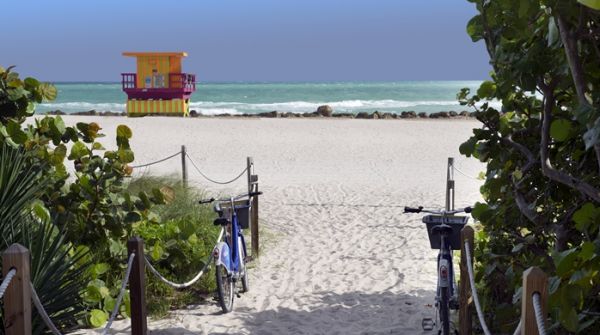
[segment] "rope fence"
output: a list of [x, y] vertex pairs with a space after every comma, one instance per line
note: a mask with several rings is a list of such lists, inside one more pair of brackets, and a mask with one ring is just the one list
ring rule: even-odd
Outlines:
[[[198, 274], [193, 278], [187, 282], [179, 284], [171, 281], [166, 278], [157, 271], [150, 262], [147, 256], [144, 259], [146, 264], [151, 272], [160, 280], [164, 283], [174, 288], [179, 289], [185, 288], [189, 287], [198, 281], [209, 268], [213, 258], [212, 251], [208, 260]], [[224, 229], [221, 229], [220, 233], [215, 245], [222, 239], [224, 233]]]
[[[474, 278], [472, 250], [474, 239], [474, 231], [472, 227], [466, 225], [462, 230], [460, 235], [461, 243], [461, 260], [460, 264], [461, 276], [459, 291], [459, 335], [472, 335], [472, 306], [473, 304], [484, 335], [492, 335], [485, 320], [483, 310], [480, 303]], [[546, 335], [544, 314], [547, 291], [547, 277], [542, 270], [536, 267], [531, 267], [523, 273], [523, 282], [521, 304], [521, 317], [513, 335]], [[446, 200], [446, 210], [454, 210], [455, 199], [455, 190], [454, 171], [468, 178], [477, 179], [457, 168], [454, 159], [449, 156], [447, 167]]]
[[[523, 280], [521, 304], [521, 317], [513, 335], [546, 335], [546, 330], [545, 326], [546, 322], [545, 315], [547, 288], [547, 276], [542, 270], [536, 267], [531, 267], [523, 273]], [[461, 259], [461, 270], [466, 267], [468, 275], [468, 285], [461, 285], [460, 291], [461, 301], [469, 301], [469, 294], [472, 299], [482, 330], [485, 335], [491, 334], [485, 320], [475, 285], [473, 267], [473, 260], [471, 254], [471, 244], [473, 241], [473, 228], [469, 226], [465, 226], [461, 233], [461, 244], [465, 248], [461, 249], [465, 257]], [[471, 334], [472, 332], [470, 319], [466, 324], [461, 323], [460, 334]], [[460, 315], [458, 319], [465, 318], [465, 315]], [[461, 306], [461, 312], [463, 307], [469, 308], [471, 306]], [[461, 274], [461, 282], [464, 280]]]
[[199, 174], [207, 180], [211, 182], [216, 184], [223, 185], [229, 184], [234, 182], [241, 178], [247, 171], [248, 168], [246, 168], [238, 175], [232, 179], [227, 181], [217, 181], [212, 178], [209, 177], [199, 169], [192, 158], [186, 153], [187, 158], [189, 159], [193, 166]]
[[3, 297], [6, 290], [9, 284], [10, 284], [16, 273], [16, 269], [12, 268], [13, 269], [10, 269], [6, 276], [4, 278], [0, 286], [0, 299]]
[[139, 168], [146, 167], [161, 163], [175, 157], [180, 155], [180, 151], [162, 159], [160, 159], [156, 161], [144, 164], [136, 165], [130, 167], [136, 169]]

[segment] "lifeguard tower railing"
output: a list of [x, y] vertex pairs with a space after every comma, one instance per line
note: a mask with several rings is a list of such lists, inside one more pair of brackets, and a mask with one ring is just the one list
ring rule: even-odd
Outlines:
[[163, 87], [138, 87], [137, 82], [137, 73], [122, 73], [122, 89], [126, 92], [130, 99], [149, 99], [156, 98], [171, 99], [184, 97], [187, 98], [196, 90], [196, 79], [194, 74], [180, 73], [168, 73], [168, 84]]

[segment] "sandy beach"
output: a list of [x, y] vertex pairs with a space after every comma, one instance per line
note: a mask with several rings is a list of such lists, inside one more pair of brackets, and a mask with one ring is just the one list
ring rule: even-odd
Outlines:
[[[447, 157], [456, 157], [456, 166], [468, 176], [456, 174], [456, 206], [471, 204], [480, 199], [479, 188], [481, 181], [473, 179], [484, 167], [476, 161], [459, 156], [458, 148], [480, 124], [474, 120], [367, 120], [345, 119], [218, 119], [83, 117], [65, 116], [66, 124], [97, 121], [108, 136], [102, 140], [107, 148], [115, 146], [114, 135], [117, 124], [126, 124], [134, 131], [131, 144], [136, 156], [135, 165], [154, 161], [179, 151], [181, 145], [186, 145], [189, 154], [204, 173], [217, 180], [229, 180], [244, 170], [247, 156], [253, 156], [263, 195], [260, 209], [261, 225], [269, 230], [271, 238], [250, 272], [250, 291], [235, 300], [233, 313], [222, 315], [216, 301], [173, 312], [168, 319], [149, 321], [149, 330], [155, 334], [421, 334], [422, 317], [434, 317], [435, 309], [425, 305], [433, 303], [436, 280], [436, 251], [430, 249], [426, 231], [420, 215], [403, 214], [403, 205], [443, 207]], [[190, 167], [190, 182], [212, 193], [240, 193], [246, 190], [245, 178], [227, 186], [219, 186], [208, 182]], [[180, 159], [173, 159], [133, 173], [178, 174], [181, 168]], [[113, 327], [120, 333], [130, 333], [129, 320], [120, 320]]]

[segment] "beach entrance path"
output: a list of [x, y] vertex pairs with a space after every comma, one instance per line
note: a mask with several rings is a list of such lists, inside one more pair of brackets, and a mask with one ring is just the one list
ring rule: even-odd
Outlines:
[[[235, 299], [234, 312], [222, 315], [216, 302], [173, 312], [169, 319], [148, 322], [152, 334], [421, 334], [422, 317], [434, 317], [433, 299], [436, 282], [435, 266], [437, 253], [430, 249], [426, 231], [420, 216], [403, 214], [403, 206], [425, 204], [442, 207], [444, 202], [447, 157], [456, 157], [456, 166], [473, 178], [484, 166], [458, 155], [458, 147], [479, 124], [471, 120], [358, 120], [336, 119], [252, 119], [96, 118], [111, 140], [117, 124], [126, 123], [133, 129], [132, 147], [139, 162], [152, 161], [178, 150], [180, 145], [185, 144], [190, 155], [212, 177], [223, 180], [229, 179], [245, 167], [245, 156], [253, 156], [263, 195], [260, 206], [261, 225], [269, 231], [261, 235], [262, 255], [250, 270], [250, 291]], [[478, 192], [481, 181], [456, 174], [456, 206], [472, 204], [481, 198]], [[191, 183], [215, 192], [243, 192], [247, 186], [243, 180], [226, 188], [216, 188], [190, 170]], [[155, 174], [180, 172], [179, 162], [175, 160], [154, 167], [147, 172]], [[129, 333], [129, 320], [116, 322], [116, 328]], [[92, 121], [87, 118], [67, 117], [65, 122]]]

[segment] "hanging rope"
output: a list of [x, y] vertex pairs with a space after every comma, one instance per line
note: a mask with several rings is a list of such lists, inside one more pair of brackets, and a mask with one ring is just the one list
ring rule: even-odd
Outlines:
[[181, 154], [181, 152], [176, 152], [178, 153], [174, 153], [174, 154], [162, 159], [150, 163], [133, 166], [130, 167], [133, 168], [135, 169], [138, 168], [145, 167], [157, 164], [165, 161], [175, 157]]
[[189, 159], [193, 166], [202, 177], [213, 183], [222, 185], [229, 184], [237, 180], [241, 177], [246, 173], [248, 168], [247, 167], [236, 177], [231, 180], [223, 182], [217, 181], [213, 179], [210, 178], [201, 171], [190, 156], [186, 152], [186, 155]]
[[472, 265], [472, 261], [470, 253], [470, 249], [468, 239], [465, 243], [465, 247], [467, 262], [467, 266], [469, 278], [472, 294], [473, 299], [476, 309], [479, 320], [485, 335], [491, 335], [484, 318], [482, 310], [479, 301], [476, 289], [475, 284]]
[[39, 314], [42, 318], [47, 327], [56, 335], [62, 335], [55, 325], [54, 324], [48, 315], [43, 306], [32, 283], [30, 281], [31, 297], [37, 310]]
[[125, 277], [123, 279], [119, 294], [115, 303], [113, 310], [109, 319], [105, 327], [102, 332], [102, 335], [106, 335], [110, 329], [117, 315], [123, 297], [126, 290], [126, 288], [130, 275], [132, 268], [133, 262], [135, 257], [135, 253], [131, 253], [129, 258], [127, 268], [125, 273]]
[[16, 274], [16, 269], [12, 268], [6, 275], [6, 276], [3, 280], [1, 285], [0, 286], [0, 299], [2, 298], [7, 288], [11, 282], [13, 278]]
[[532, 299], [537, 326], [539, 335], [546, 335], [546, 331], [544, 321], [544, 317], [542, 313], [542, 310], [540, 300], [540, 295], [538, 292], [534, 292], [532, 296], [533, 299]]
[[[159, 273], [153, 266], [150, 262], [147, 257], [144, 257], [146, 264], [151, 272], [159, 279], [166, 284], [174, 288], [178, 288], [179, 289], [188, 287], [192, 285], [200, 279], [207, 269], [209, 269], [211, 262], [213, 258], [212, 251], [208, 260], [204, 266], [198, 274], [193, 278], [189, 281], [181, 284], [176, 283], [169, 280]], [[222, 228], [216, 243], [215, 245], [221, 240], [224, 233], [224, 229]]]
[[479, 180], [479, 178], [475, 177], [472, 176], [467, 174], [454, 166], [453, 165], [454, 170], [458, 172], [460, 174], [468, 178], [475, 180]]

